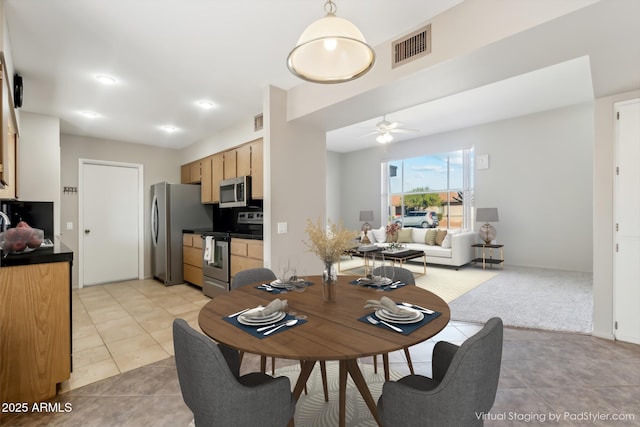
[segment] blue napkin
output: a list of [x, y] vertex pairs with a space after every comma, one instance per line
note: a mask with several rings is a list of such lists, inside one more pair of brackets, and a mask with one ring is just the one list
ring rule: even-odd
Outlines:
[[[257, 333], [257, 329], [267, 325], [250, 326], [242, 324], [238, 321], [238, 315], [232, 318], [226, 317], [222, 318], [229, 323], [250, 334], [257, 338], [262, 339], [271, 336], [275, 335], [284, 331], [291, 328], [296, 327], [307, 322], [307, 320], [303, 319], [298, 319], [297, 325], [289, 326], [284, 326], [276, 331], [266, 336], [263, 334], [269, 330], [265, 330]], [[278, 325], [282, 323], [295, 318], [295, 317], [287, 313], [284, 318], [277, 322], [272, 323], [275, 325]]]
[[[424, 313], [424, 318], [420, 322], [405, 324], [395, 323], [385, 320], [386, 322], [403, 330], [402, 335], [409, 335], [414, 331], [428, 323], [436, 318], [442, 314], [436, 311], [432, 314], [428, 314]], [[389, 331], [394, 332], [384, 324], [380, 323], [376, 325], [371, 324], [366, 318], [370, 315], [366, 315], [359, 318], [359, 320], [370, 325], [380, 327]], [[375, 312], [370, 314], [373, 318], [379, 321], [384, 320], [376, 316]]]

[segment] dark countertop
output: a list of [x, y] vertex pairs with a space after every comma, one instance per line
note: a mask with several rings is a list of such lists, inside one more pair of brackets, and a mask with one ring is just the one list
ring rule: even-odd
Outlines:
[[[235, 232], [229, 232], [230, 238], [238, 238], [258, 240], [263, 240], [263, 236], [259, 234], [255, 234]], [[197, 228], [193, 229], [182, 229], [183, 233], [199, 234], [204, 235], [210, 235], [216, 232], [210, 228]]]
[[210, 228], [200, 228], [182, 229], [183, 233], [198, 234], [210, 233], [213, 232], [213, 229], [209, 227]]
[[57, 239], [54, 239], [54, 244], [50, 247], [41, 247], [29, 252], [21, 253], [11, 253], [5, 256], [4, 252], [0, 250], [0, 267], [29, 265], [36, 264], [59, 262], [73, 262], [73, 251]]

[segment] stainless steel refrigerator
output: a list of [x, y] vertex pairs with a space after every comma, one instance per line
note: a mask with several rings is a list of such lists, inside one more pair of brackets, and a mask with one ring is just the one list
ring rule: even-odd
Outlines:
[[203, 205], [200, 200], [200, 185], [172, 184], [163, 182], [151, 185], [151, 225], [152, 247], [151, 267], [153, 277], [168, 285], [183, 283], [182, 233], [186, 229], [211, 229], [213, 225], [212, 205]]

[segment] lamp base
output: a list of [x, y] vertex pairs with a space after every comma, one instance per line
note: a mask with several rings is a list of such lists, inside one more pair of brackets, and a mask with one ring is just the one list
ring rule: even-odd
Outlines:
[[365, 222], [362, 227], [362, 229], [363, 235], [361, 239], [361, 243], [365, 243], [366, 244], [371, 243], [370, 239], [368, 237], [368, 231], [372, 230], [371, 229], [371, 225], [367, 222]]
[[497, 234], [496, 230], [490, 223], [486, 223], [480, 228], [479, 233], [479, 237], [484, 241], [486, 245], [491, 245], [491, 243], [495, 238]]

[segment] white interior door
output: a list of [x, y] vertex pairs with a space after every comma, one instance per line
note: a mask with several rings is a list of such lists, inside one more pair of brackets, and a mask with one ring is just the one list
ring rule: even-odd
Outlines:
[[139, 278], [140, 254], [140, 244], [141, 224], [140, 217], [142, 200], [140, 188], [141, 182], [140, 165], [127, 165], [83, 162], [81, 166], [80, 187], [81, 191], [80, 238], [81, 265], [80, 272], [81, 285], [92, 285]]
[[616, 121], [616, 165], [614, 213], [615, 218], [614, 289], [614, 336], [619, 340], [640, 344], [640, 265], [640, 103], [640, 99], [616, 105], [616, 112], [619, 116]]

